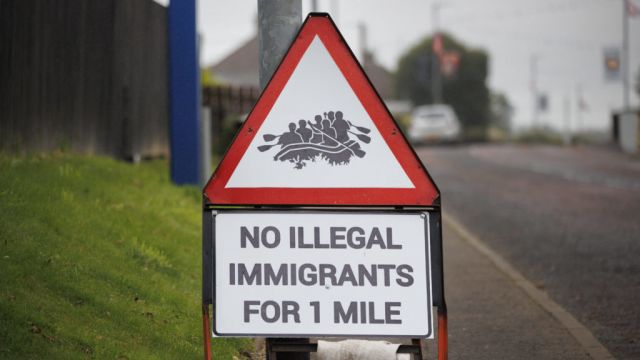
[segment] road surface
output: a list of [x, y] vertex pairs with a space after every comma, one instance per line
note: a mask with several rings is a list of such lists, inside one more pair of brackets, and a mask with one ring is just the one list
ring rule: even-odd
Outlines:
[[[511, 263], [526, 277], [577, 318], [619, 359], [640, 359], [640, 159], [621, 154], [615, 150], [583, 147], [567, 148], [539, 146], [499, 145], [451, 147], [422, 147], [417, 151], [441, 190], [444, 211], [450, 214]], [[449, 290], [457, 284], [447, 283]]]

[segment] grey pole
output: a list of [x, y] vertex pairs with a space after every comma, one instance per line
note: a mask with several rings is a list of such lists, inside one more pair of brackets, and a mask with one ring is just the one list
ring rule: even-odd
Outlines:
[[336, 24], [337, 26], [339, 23], [339, 5], [337, 0], [331, 0], [331, 11], [333, 20]]
[[[211, 129], [211, 109], [202, 105], [202, 93], [198, 92], [199, 99], [198, 102], [200, 105], [198, 114], [199, 118], [200, 144], [199, 143], [200, 151], [200, 181], [199, 183], [201, 188], [205, 186], [212, 173], [211, 169], [212, 163]], [[202, 64], [202, 48], [204, 43], [203, 34], [198, 34], [197, 41], [197, 51], [198, 63]]]
[[[437, 56], [433, 50], [433, 44], [432, 44], [431, 55], [432, 53], [431, 64], [431, 81], [432, 103], [437, 104], [442, 103], [442, 86], [440, 72], [440, 67], [439, 60]], [[438, 22], [439, 18], [439, 12], [442, 4], [437, 2], [432, 4], [432, 14], [433, 30], [432, 43], [435, 39], [439, 34], [439, 26]]]
[[[259, 49], [259, 73], [260, 87], [263, 91], [290, 45], [301, 24], [302, 16], [302, 7], [301, 0], [258, 0], [258, 27]], [[280, 341], [291, 343], [299, 342], [306, 343], [309, 339], [285, 339], [267, 338], [267, 358], [271, 360], [276, 356], [270, 352], [271, 345]], [[277, 356], [278, 360], [309, 360], [309, 353], [282, 353]]]
[[628, 7], [628, 0], [623, 0], [623, 22], [623, 34], [622, 63], [623, 97], [623, 111], [626, 112], [629, 108], [629, 41], [629, 34]]
[[539, 95], [537, 87], [538, 65], [538, 58], [537, 54], [530, 54], [530, 87], [532, 95], [533, 102], [532, 113], [532, 128], [538, 127], [539, 105]]
[[581, 133], [583, 130], [582, 117], [582, 113], [583, 109], [582, 108], [583, 104], [582, 97], [582, 85], [577, 83], [575, 88], [576, 94], [576, 128], [575, 132], [578, 137], [578, 140]]
[[264, 89], [282, 58], [289, 47], [300, 26], [302, 17], [302, 7], [301, 0], [258, 0], [259, 58], [259, 68], [260, 88]]
[[204, 187], [212, 173], [211, 169], [212, 165], [211, 129], [211, 108], [202, 106], [200, 110], [200, 149], [201, 156], [200, 158], [201, 164], [200, 171], [201, 169], [200, 186]]
[[360, 54], [361, 58], [360, 61], [363, 65], [365, 64], [368, 50], [367, 49], [367, 28], [365, 23], [363, 22], [359, 22], [358, 25], [359, 34], [360, 48]]
[[442, 103], [442, 86], [440, 76], [440, 67], [439, 60], [436, 54], [432, 53], [431, 71], [432, 75], [432, 83], [431, 81], [432, 89], [432, 104], [438, 104]]
[[563, 101], [563, 117], [564, 121], [563, 142], [564, 146], [568, 146], [571, 145], [571, 104], [569, 95], [565, 95]]

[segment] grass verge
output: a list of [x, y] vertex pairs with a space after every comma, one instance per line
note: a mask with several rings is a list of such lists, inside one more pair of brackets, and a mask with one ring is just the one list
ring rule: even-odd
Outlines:
[[[14, 157], [0, 154], [0, 358], [5, 359], [185, 359], [202, 357], [202, 340], [200, 298], [201, 261], [200, 194], [196, 187], [177, 187], [170, 184], [166, 161], [156, 161], [135, 165], [118, 162], [107, 158], [60, 154]], [[250, 348], [248, 339], [214, 339], [214, 356], [219, 359], [231, 359]]]

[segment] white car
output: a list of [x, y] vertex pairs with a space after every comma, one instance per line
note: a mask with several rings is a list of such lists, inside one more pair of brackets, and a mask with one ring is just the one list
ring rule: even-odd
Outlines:
[[408, 131], [408, 137], [411, 142], [415, 143], [438, 142], [453, 142], [459, 140], [461, 131], [461, 127], [455, 113], [451, 107], [447, 105], [437, 104], [435, 105], [424, 105], [415, 108], [412, 114], [411, 121]]

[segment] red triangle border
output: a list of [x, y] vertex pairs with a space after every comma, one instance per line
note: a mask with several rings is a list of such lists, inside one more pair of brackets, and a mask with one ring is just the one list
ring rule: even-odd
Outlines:
[[[285, 56], [214, 173], [204, 188], [204, 194], [209, 205], [269, 205], [324, 206], [332, 205], [349, 206], [433, 206], [438, 204], [439, 190], [400, 130], [328, 14], [313, 13], [308, 16]], [[294, 71], [315, 36], [319, 37], [396, 158], [416, 188], [266, 188], [225, 188], [227, 183]]]

